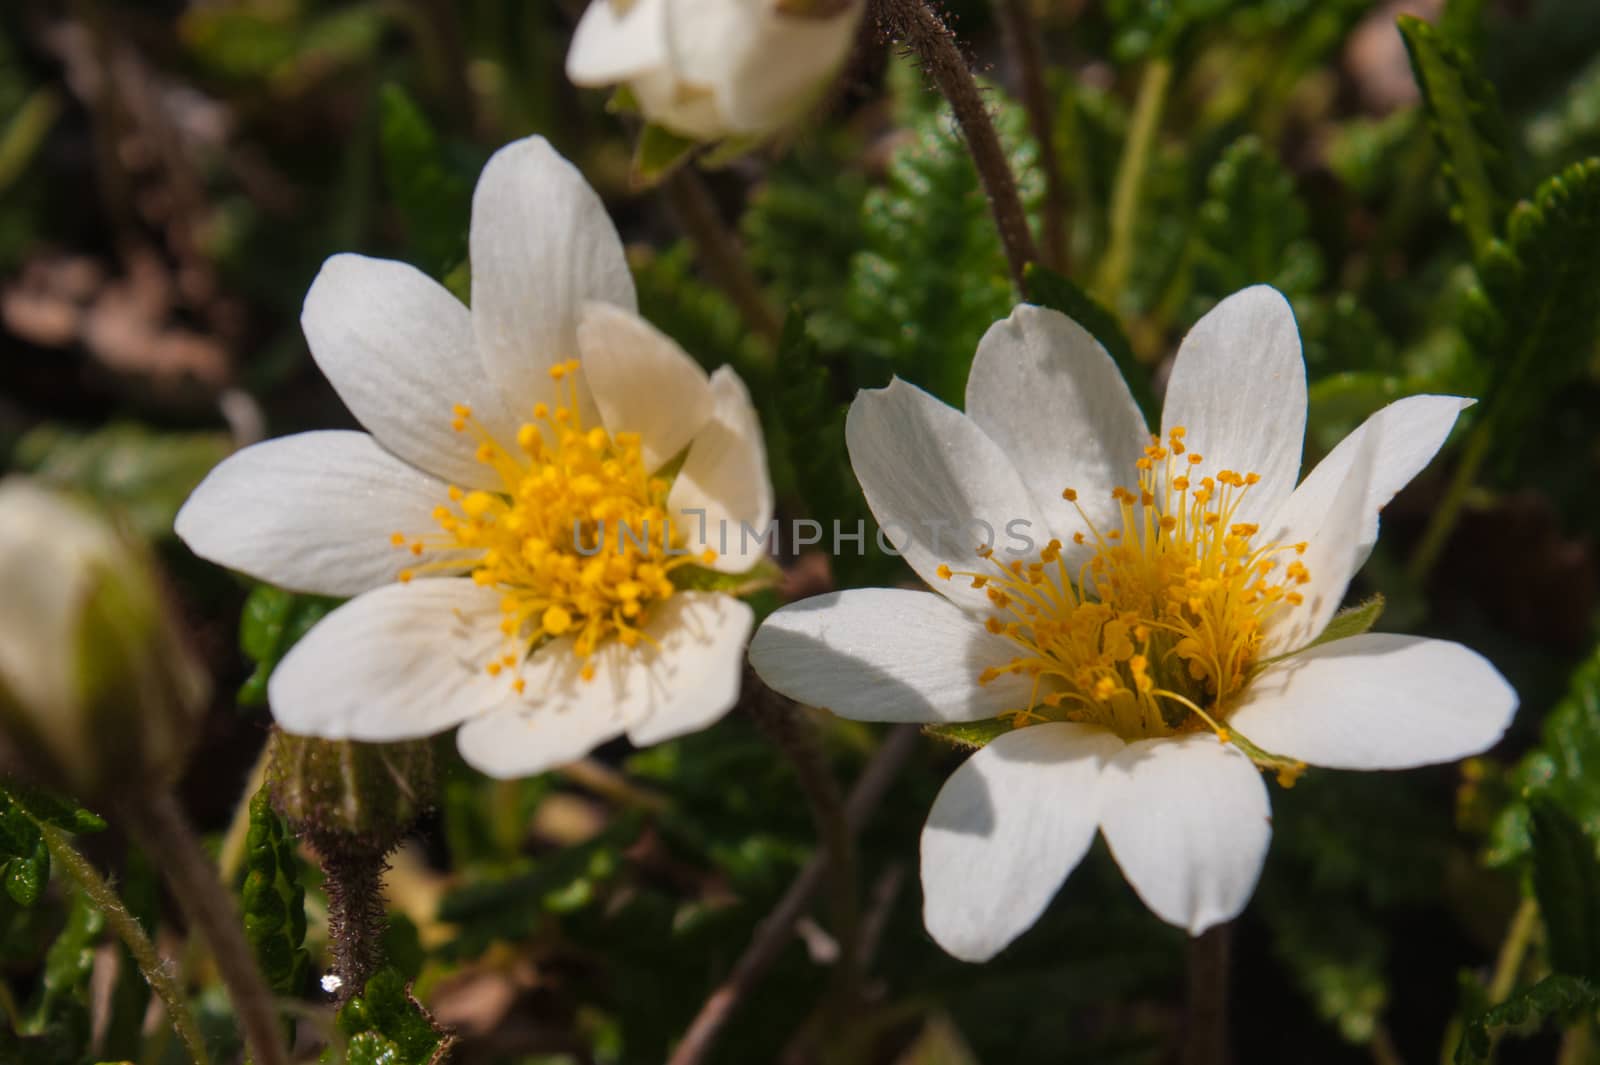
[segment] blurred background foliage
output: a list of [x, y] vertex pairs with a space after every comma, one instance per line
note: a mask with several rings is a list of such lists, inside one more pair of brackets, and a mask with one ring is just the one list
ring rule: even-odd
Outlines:
[[[548, 136], [604, 193], [631, 252], [644, 312], [709, 366], [731, 362], [754, 384], [785, 515], [867, 519], [843, 449], [842, 414], [852, 394], [898, 374], [958, 402], [976, 341], [1016, 300], [977, 176], [948, 115], [911, 60], [873, 42], [871, 20], [825, 116], [779, 145], [704, 175], [773, 305], [790, 315], [779, 342], [753, 331], [701, 266], [660, 194], [631, 186], [629, 130], [561, 74], [577, 0], [12, 0], [0, 8], [0, 448], [5, 465], [90, 495], [157, 544], [188, 630], [220, 683], [183, 793], [256, 923], [252, 936], [280, 993], [300, 996], [299, 1038], [349, 1062], [427, 1062], [440, 1043], [415, 1003], [454, 1031], [451, 1061], [516, 1065], [660, 1062], [816, 846], [794, 775], [746, 717], [646, 752], [610, 747], [574, 770], [509, 784], [475, 776], [444, 741], [441, 797], [388, 876], [390, 968], [332, 1022], [308, 973], [325, 955], [327, 899], [271, 813], [249, 803], [269, 719], [261, 696], [271, 665], [330, 605], [249, 586], [191, 557], [170, 535], [175, 507], [222, 454], [264, 436], [353, 423], [310, 360], [296, 322], [300, 300], [324, 256], [352, 250], [406, 259], [466, 293], [465, 232], [474, 175], [496, 145], [534, 131]], [[1383, 402], [1421, 390], [1483, 396], [1441, 458], [1384, 512], [1385, 535], [1352, 596], [1386, 595], [1384, 627], [1459, 639], [1489, 655], [1522, 693], [1522, 713], [1501, 747], [1464, 765], [1382, 776], [1316, 772], [1273, 796], [1277, 836], [1258, 894], [1235, 931], [1232, 1015], [1240, 1061], [1293, 1062], [1590, 1061], [1600, 935], [1600, 670], [1593, 632], [1600, 465], [1595, 315], [1600, 290], [1600, 8], [1590, 0], [1039, 0], [1033, 2], [1067, 207], [1063, 258], [1030, 278], [1033, 298], [1074, 311], [1156, 393], [1183, 330], [1221, 296], [1256, 281], [1277, 285], [1296, 306], [1312, 381], [1307, 466]], [[831, 942], [820, 905], [735, 1016], [713, 1061], [781, 1061], [786, 1048], [841, 1065], [1167, 1061], [1182, 1025], [1183, 937], [1147, 915], [1099, 847], [1040, 925], [988, 966], [964, 966], [939, 952], [920, 927], [916, 839], [931, 798], [960, 754], [929, 739], [884, 797], [860, 843], [871, 940], [861, 997], [844, 1024], [826, 1008]], [[30, 1064], [181, 1060], [181, 1045], [144, 1017], [145, 990], [91, 905], [52, 880], [37, 823], [90, 833], [98, 822], [16, 798], [0, 809], [0, 1060]], [[983, 0], [951, 0], [946, 7], [979, 72], [1028, 210], [1041, 212], [1044, 173], [996, 22]], [[84, 836], [157, 940], [187, 958], [147, 863], [113, 832]], [[892, 559], [785, 557], [784, 596], [907, 576]], [[819, 719], [840, 780], [854, 778], [879, 740], [871, 728]], [[204, 965], [184, 972], [218, 1054], [233, 1045], [225, 1002]]]

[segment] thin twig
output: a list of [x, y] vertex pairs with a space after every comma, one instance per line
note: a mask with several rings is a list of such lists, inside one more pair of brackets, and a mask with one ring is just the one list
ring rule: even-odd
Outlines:
[[[794, 926], [822, 884], [829, 863], [825, 854], [818, 853], [805, 865], [785, 895], [756, 930], [751, 942], [722, 984], [708, 997], [671, 1057], [667, 1065], [696, 1065], [709, 1054], [719, 1033], [738, 1006], [790, 942]], [[859, 833], [908, 757], [917, 747], [920, 733], [915, 726], [901, 725], [892, 730], [854, 785], [845, 808], [845, 822], [852, 834]]]
[[1435, 507], [1408, 567], [1407, 575], [1413, 587], [1421, 588], [1426, 582], [1458, 522], [1469, 494], [1490, 451], [1493, 419], [1483, 418], [1474, 425], [1463, 447], [1460, 459], [1441, 502]]
[[1183, 1049], [1181, 1057], [1182, 1065], [1222, 1065], [1227, 1059], [1227, 1015], [1231, 944], [1231, 925], [1224, 922], [1189, 940], [1187, 1013]]
[[1038, 145], [1045, 190], [1043, 209], [1041, 251], [1045, 264], [1063, 273], [1069, 265], [1066, 235], [1067, 192], [1056, 149], [1053, 110], [1044, 74], [1044, 63], [1039, 34], [1026, 0], [994, 0], [1009, 55], [1017, 71], [1021, 100], [1028, 116], [1031, 130]]
[[1172, 66], [1169, 60], [1158, 58], [1149, 61], [1144, 69], [1127, 138], [1115, 178], [1112, 195], [1109, 244], [1098, 279], [1099, 295], [1114, 308], [1122, 293], [1130, 266], [1143, 190], [1151, 153], [1172, 75]]
[[878, 21], [883, 32], [906, 43], [918, 56], [926, 73], [949, 102], [973, 158], [990, 203], [1017, 292], [1025, 292], [1025, 267], [1038, 258], [1018, 187], [981, 92], [962, 55], [952, 31], [925, 0], [878, 0]]
[[775, 346], [781, 336], [782, 324], [750, 268], [738, 239], [727, 227], [708, 188], [691, 164], [675, 169], [661, 184], [671, 213], [694, 247], [697, 256], [715, 284], [719, 286], [736, 306], [750, 328]]
[[288, 1057], [275, 1005], [244, 934], [238, 911], [172, 793], [134, 799], [121, 808], [130, 831], [159, 867], [191, 927], [203, 934], [231, 1001], [255, 1065], [288, 1065]]
[[199, 1028], [167, 963], [162, 959], [140, 923], [127, 908], [115, 890], [76, 849], [63, 831], [49, 824], [38, 823], [54, 867], [66, 874], [104, 916], [112, 930], [123, 943], [150, 987], [162, 1004], [173, 1027], [183, 1041], [195, 1065], [209, 1065], [209, 1058]]

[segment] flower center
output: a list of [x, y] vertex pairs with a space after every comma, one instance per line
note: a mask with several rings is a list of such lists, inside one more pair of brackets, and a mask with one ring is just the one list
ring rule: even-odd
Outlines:
[[[1222, 722], [1258, 662], [1266, 621], [1304, 601], [1297, 588], [1311, 578], [1300, 557], [1308, 545], [1260, 543], [1258, 526], [1234, 521], [1237, 508], [1260, 476], [1223, 469], [1202, 477], [1203, 456], [1185, 449], [1183, 427], [1174, 427], [1165, 445], [1154, 435], [1138, 464], [1138, 490], [1112, 489], [1122, 527], [1101, 529], [1078, 507], [1089, 533], [1075, 533], [1074, 542], [1095, 550], [1075, 573], [1067, 566], [1060, 541], [1051, 540], [1034, 562], [996, 560], [992, 548], [979, 548], [987, 572], [939, 571], [942, 578], [964, 577], [985, 590], [993, 609], [986, 628], [1014, 643], [1019, 652], [1007, 662], [986, 668], [978, 679], [986, 684], [1005, 674], [1022, 674], [1034, 680], [1028, 706], [1013, 712], [1017, 726], [1036, 720], [1074, 720], [1102, 725], [1130, 740], [1209, 728], [1229, 739]], [[1068, 487], [1062, 497], [1077, 506], [1077, 493]]]
[[[551, 368], [551, 377], [567, 383], [568, 402], [553, 409], [541, 402], [516, 434], [514, 451], [506, 448], [487, 432], [464, 405], [454, 407], [452, 429], [479, 437], [475, 458], [495, 472], [502, 486], [496, 491], [449, 488], [449, 501], [432, 511], [441, 533], [411, 540], [397, 531], [390, 542], [419, 556], [429, 549], [444, 557], [397, 573], [402, 583], [425, 571], [469, 574], [474, 583], [499, 589], [505, 652], [484, 667], [492, 676], [513, 667], [544, 640], [572, 635], [574, 654], [587, 660], [603, 642], [614, 638], [630, 648], [651, 638], [643, 631], [653, 608], [675, 594], [671, 573], [685, 564], [714, 562], [715, 552], [690, 553], [666, 505], [670, 481], [646, 470], [638, 434], [582, 425], [573, 376], [579, 364], [574, 359]], [[594, 667], [585, 661], [580, 675], [591, 680]]]

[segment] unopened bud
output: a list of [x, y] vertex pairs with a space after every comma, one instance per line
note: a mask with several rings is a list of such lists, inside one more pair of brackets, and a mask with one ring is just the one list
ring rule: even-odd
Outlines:
[[331, 850], [390, 851], [432, 802], [435, 770], [431, 740], [420, 740], [378, 744], [298, 736], [274, 730], [269, 775], [273, 805], [292, 828], [324, 853]]
[[181, 638], [162, 595], [154, 561], [146, 548], [86, 503], [15, 476], [0, 482], [0, 730], [10, 749], [11, 768], [91, 802], [125, 795], [129, 789], [166, 790], [179, 773], [209, 693], [208, 679]]

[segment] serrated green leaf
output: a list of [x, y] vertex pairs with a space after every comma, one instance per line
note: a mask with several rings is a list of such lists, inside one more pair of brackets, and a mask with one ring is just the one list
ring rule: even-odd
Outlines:
[[1293, 300], [1303, 297], [1317, 286], [1324, 270], [1321, 253], [1308, 236], [1308, 218], [1290, 173], [1258, 137], [1247, 135], [1230, 145], [1208, 175], [1206, 199], [1200, 207], [1194, 245], [1194, 295], [1206, 308], [1228, 295], [1253, 284], [1268, 283]]
[[1498, 233], [1514, 184], [1510, 166], [1509, 141], [1496, 93], [1466, 49], [1439, 29], [1414, 16], [1402, 15], [1397, 20], [1428, 114], [1430, 125], [1445, 161], [1444, 170], [1455, 199], [1453, 213], [1470, 238], [1475, 254], [1481, 256]]
[[41, 896], [48, 882], [50, 871], [50, 853], [41, 835], [30, 854], [9, 859], [5, 865], [5, 886], [7, 894], [18, 904], [24, 907], [32, 907]]
[[0, 790], [26, 813], [36, 820], [75, 834], [86, 834], [106, 830], [107, 824], [99, 815], [26, 782], [13, 779], [5, 781]]
[[1551, 967], [1557, 972], [1594, 981], [1600, 976], [1600, 865], [1595, 846], [1573, 819], [1547, 799], [1530, 803], [1531, 839], [1533, 847], [1533, 886], [1547, 933], [1547, 946]]
[[428, 1065], [439, 1060], [450, 1041], [411, 994], [404, 978], [393, 967], [385, 967], [371, 977], [360, 995], [354, 996], [338, 1013], [338, 1026], [350, 1040], [350, 1061], [354, 1061], [357, 1047], [379, 1056], [367, 1060], [388, 1065]]
[[1462, 329], [1494, 376], [1486, 392], [1486, 418], [1494, 418], [1497, 440], [1508, 440], [1587, 365], [1600, 323], [1594, 293], [1600, 290], [1600, 206], [1600, 157], [1575, 164], [1543, 182], [1530, 200], [1521, 201], [1510, 214], [1505, 241], [1494, 241], [1479, 261], [1481, 287], [1469, 300]]
[[443, 277], [465, 258], [472, 186], [469, 173], [449, 166], [449, 159], [427, 117], [403, 87], [390, 82], [379, 93], [379, 137], [386, 181], [406, 228], [415, 260], [435, 277]]
[[1491, 1034], [1494, 1030], [1553, 1019], [1565, 1024], [1575, 1022], [1600, 1006], [1600, 989], [1583, 979], [1563, 974], [1551, 974], [1536, 984], [1517, 992], [1500, 1004], [1467, 1019], [1455, 1057], [1456, 1065], [1478, 1065], [1489, 1060], [1493, 1044]]
[[987, 719], [983, 721], [925, 725], [922, 730], [924, 734], [965, 749], [978, 749], [1014, 728], [1011, 722], [1003, 719]]
[[245, 876], [241, 891], [242, 914], [246, 937], [254, 949], [268, 985], [277, 994], [296, 996], [304, 991], [303, 979], [310, 969], [310, 958], [304, 947], [306, 924], [300, 862], [291, 836], [272, 806], [265, 786], [250, 801], [245, 860]]
[[632, 168], [632, 180], [637, 187], [649, 187], [658, 183], [679, 166], [684, 164], [698, 145], [697, 141], [683, 137], [663, 127], [650, 123], [641, 130], [635, 149]]
[[1151, 389], [1148, 369], [1138, 361], [1128, 338], [1116, 316], [1070, 279], [1039, 263], [1029, 263], [1025, 270], [1025, 283], [1029, 301], [1062, 312], [1083, 327], [1100, 342], [1116, 363], [1148, 424], [1159, 424], [1160, 413]]

